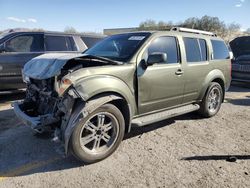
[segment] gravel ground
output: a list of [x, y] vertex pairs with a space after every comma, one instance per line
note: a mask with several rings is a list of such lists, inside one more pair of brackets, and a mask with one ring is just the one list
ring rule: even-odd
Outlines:
[[86, 166], [76, 160], [71, 156], [66, 158], [62, 157], [59, 147], [55, 144], [47, 137], [35, 137], [28, 127], [19, 122], [14, 115], [13, 110], [10, 108], [9, 101], [21, 98], [24, 94], [8, 94], [0, 95], [0, 187], [79, 187], [200, 187], [250, 187], [250, 89], [237, 86], [232, 86], [227, 94], [225, 102], [222, 106], [220, 111], [215, 117], [208, 119], [201, 119], [194, 113], [189, 114], [157, 123], [141, 128], [134, 128], [130, 134], [128, 134], [116, 152], [111, 156], [105, 160], [98, 163]]

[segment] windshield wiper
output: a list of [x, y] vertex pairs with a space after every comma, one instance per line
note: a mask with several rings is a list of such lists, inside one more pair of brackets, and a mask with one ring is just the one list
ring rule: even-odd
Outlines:
[[99, 61], [105, 62], [112, 65], [122, 65], [123, 63], [124, 62], [116, 61], [111, 59], [98, 56], [90, 55], [87, 54], [76, 58], [75, 59], [89, 58], [92, 59], [101, 60]]

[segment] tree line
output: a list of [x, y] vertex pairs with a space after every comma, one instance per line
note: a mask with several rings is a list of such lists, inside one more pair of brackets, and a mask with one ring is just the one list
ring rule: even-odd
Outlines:
[[[150, 19], [147, 20], [140, 23], [137, 29], [138, 31], [147, 30], [161, 30], [159, 31], [169, 30], [173, 27], [177, 26], [179, 27], [183, 27], [202, 30], [207, 31], [213, 32], [224, 39], [227, 43], [228, 42], [234, 38], [241, 35], [250, 35], [250, 28], [249, 28], [244, 32], [241, 31], [241, 27], [240, 24], [235, 23], [231, 23], [227, 24], [223, 21], [221, 21], [218, 17], [214, 17], [205, 15], [206, 16], [204, 16], [200, 18], [195, 17], [191, 17], [182, 22], [176, 23], [174, 23], [170, 21], [164, 22], [166, 21], [160, 21], [158, 22], [154, 20]], [[77, 31], [74, 27], [67, 26], [66, 28], [65, 26], [64, 32], [69, 33], [96, 33], [94, 32], [81, 32]], [[44, 30], [39, 28], [37, 29], [32, 29], [36, 31], [40, 31]], [[0, 30], [0, 34], [2, 33]]]
[[174, 23], [170, 21], [166, 22], [162, 21], [157, 22], [153, 20], [148, 20], [141, 22], [138, 28], [138, 30], [168, 30], [173, 27], [177, 26], [178, 27], [182, 27], [196, 29], [213, 32], [224, 39], [227, 43], [228, 42], [237, 36], [242, 35], [249, 35], [250, 33], [250, 28], [249, 28], [244, 32], [241, 31], [241, 27], [240, 24], [235, 23], [231, 23], [227, 24], [223, 21], [222, 21], [217, 17], [213, 17], [205, 15], [206, 16], [200, 17], [202, 18], [193, 17], [189, 18], [182, 22], [176, 23], [174, 25]]

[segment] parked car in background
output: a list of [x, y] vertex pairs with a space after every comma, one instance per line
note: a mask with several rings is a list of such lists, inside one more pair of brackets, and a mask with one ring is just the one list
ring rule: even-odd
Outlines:
[[0, 35], [0, 90], [20, 89], [26, 87], [22, 79], [21, 69], [23, 68], [24, 64], [33, 58], [42, 54], [54, 52], [54, 53], [77, 54], [81, 53], [105, 37], [102, 35], [97, 35], [93, 34], [89, 35], [71, 34], [62, 33], [56, 32], [44, 32], [22, 31], [17, 32], [10, 32]]
[[173, 28], [173, 31], [163, 32], [138, 32], [115, 35], [106, 38], [79, 56], [62, 57], [58, 54], [48, 56], [47, 54], [34, 58], [25, 65], [23, 73], [28, 86], [26, 97], [23, 101], [13, 102], [15, 114], [33, 129], [39, 133], [46, 131], [54, 131], [54, 140], [61, 140], [64, 145], [65, 152], [71, 151], [77, 158], [88, 163], [100, 161], [113, 153], [123, 139], [124, 135], [130, 131], [132, 125], [141, 126], [197, 110], [203, 117], [212, 117], [218, 112], [224, 99], [225, 91], [229, 88], [231, 79], [231, 62], [228, 49], [224, 41], [212, 33], [203, 31], [181, 28]]
[[233, 52], [234, 56], [234, 58], [232, 62], [232, 80], [235, 81], [246, 82], [250, 82], [250, 36], [244, 36], [236, 38], [230, 42], [230, 46]]

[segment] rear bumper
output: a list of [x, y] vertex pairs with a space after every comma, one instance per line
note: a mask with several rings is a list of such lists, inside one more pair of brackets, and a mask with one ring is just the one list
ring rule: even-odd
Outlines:
[[233, 69], [232, 74], [232, 81], [246, 82], [250, 82], [250, 72], [248, 72], [234, 71]]
[[241, 82], [250, 83], [250, 80], [243, 79], [233, 78], [232, 81], [239, 82]]
[[50, 125], [59, 121], [59, 119], [53, 117], [53, 114], [48, 114], [36, 116], [32, 116], [27, 114], [27, 111], [32, 110], [32, 106], [30, 105], [28, 105], [21, 101], [17, 101], [19, 102], [14, 102], [12, 103], [12, 107], [14, 107], [14, 111], [17, 117], [23, 122], [27, 125], [28, 125], [33, 129], [38, 132], [43, 132], [46, 128], [47, 125]]

